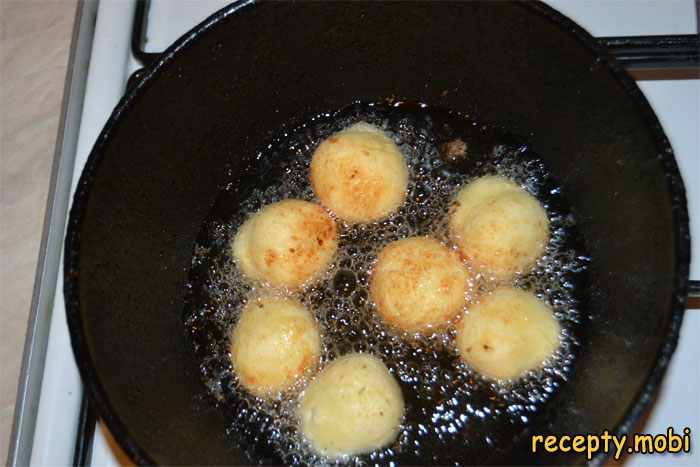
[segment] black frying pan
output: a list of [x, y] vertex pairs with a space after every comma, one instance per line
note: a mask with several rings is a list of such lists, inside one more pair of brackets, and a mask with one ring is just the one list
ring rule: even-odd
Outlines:
[[[592, 258], [585, 310], [590, 319], [585, 342], [569, 380], [514, 441], [494, 446], [490, 463], [580, 463], [585, 459], [575, 452], [548, 456], [529, 454], [527, 433], [629, 432], [656, 389], [674, 349], [685, 306], [690, 246], [684, 189], [670, 146], [657, 120], [637, 86], [585, 31], [554, 11], [538, 3], [474, 2], [440, 3], [238, 3], [215, 14], [169, 48], [118, 105], [94, 147], [76, 190], [66, 242], [65, 291], [69, 326], [77, 362], [93, 403], [122, 447], [138, 463], [187, 464], [246, 464], [252, 462], [226, 432], [227, 419], [205, 398], [197, 363], [183, 329], [184, 288], [196, 236], [222, 186], [255, 161], [255, 154], [278, 134], [303, 122], [305, 118], [358, 101], [376, 101], [393, 95], [467, 113], [482, 122], [497, 122], [527, 139], [560, 183], [577, 218], [585, 248]], [[433, 458], [407, 459], [409, 463], [431, 463]], [[471, 462], [467, 448], [457, 460]], [[275, 462], [273, 457], [253, 460]]]

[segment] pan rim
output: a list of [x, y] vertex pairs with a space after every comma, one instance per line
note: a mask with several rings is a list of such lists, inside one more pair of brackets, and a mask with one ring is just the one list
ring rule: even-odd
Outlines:
[[[64, 296], [69, 333], [76, 362], [84, 385], [98, 413], [122, 448], [137, 465], [153, 465], [155, 461], [132, 435], [115, 410], [100, 379], [85, 339], [78, 286], [79, 272], [80, 230], [93, 181], [93, 177], [104, 157], [104, 148], [111, 139], [112, 132], [150, 82], [157, 78], [161, 71], [177, 58], [182, 51], [225, 18], [250, 5], [257, 4], [257, 0], [240, 0], [217, 11], [183, 35], [162, 53], [154, 65], [148, 68], [141, 79], [123, 95], [106, 122], [91, 151], [77, 183], [68, 221], [64, 247]], [[653, 364], [636, 397], [614, 430], [615, 434], [628, 434], [651, 402], [662, 380], [676, 347], [685, 310], [690, 258], [689, 224], [685, 189], [672, 148], [655, 113], [636, 83], [595, 38], [571, 19], [540, 1], [515, 1], [518, 5], [544, 17], [569, 34], [573, 35], [582, 45], [599, 57], [601, 64], [622, 86], [626, 94], [637, 104], [637, 108], [648, 127], [659, 153], [663, 153], [662, 164], [667, 177], [667, 189], [672, 198], [673, 226], [676, 243], [675, 259], [676, 273], [673, 278], [674, 292], [671, 298], [671, 311], [662, 346], [656, 356]], [[591, 465], [600, 465], [609, 457], [608, 453], [598, 452], [591, 461]]]

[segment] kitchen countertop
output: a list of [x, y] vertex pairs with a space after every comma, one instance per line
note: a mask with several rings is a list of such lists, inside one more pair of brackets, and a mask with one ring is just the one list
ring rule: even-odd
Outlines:
[[77, 0], [0, 0], [0, 315], [2, 322], [0, 329], [0, 453], [0, 459], [6, 459], [9, 438], [11, 433], [18, 379], [42, 231], [44, 214], [56, 139]]

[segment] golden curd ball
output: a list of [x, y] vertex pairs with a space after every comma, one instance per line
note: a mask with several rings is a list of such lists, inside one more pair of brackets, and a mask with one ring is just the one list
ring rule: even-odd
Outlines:
[[383, 362], [377, 357], [367, 354], [354, 353], [343, 356], [331, 362], [309, 385], [302, 396], [297, 411], [297, 417], [300, 429], [315, 451], [331, 459], [351, 455], [367, 453], [391, 444], [396, 440], [404, 414], [404, 402], [400, 387]]
[[387, 217], [404, 203], [408, 181], [408, 168], [404, 157], [395, 143], [378, 128], [363, 121], [329, 137], [320, 144], [313, 154], [310, 169], [310, 178], [314, 193], [324, 205], [339, 218], [348, 223], [370, 223]]
[[449, 227], [450, 235], [462, 254], [470, 263], [474, 269], [501, 279], [508, 279], [518, 273], [527, 272], [543, 254], [549, 238], [549, 222], [546, 211], [538, 200], [512, 181], [500, 176], [484, 176], [466, 185], [458, 194], [450, 210], [449, 219]]
[[531, 293], [511, 287], [502, 287], [487, 295], [483, 296], [479, 302], [471, 306], [459, 323], [456, 343], [459, 354], [464, 361], [478, 372], [491, 379], [502, 380], [515, 379], [528, 371], [540, 368], [559, 346], [561, 329], [549, 305], [539, 300]]
[[284, 287], [292, 290], [300, 288], [317, 278], [325, 271], [335, 254], [338, 244], [337, 224], [322, 207], [311, 202], [295, 199], [287, 199], [266, 206], [247, 220], [239, 229], [234, 239], [232, 248], [235, 259], [245, 275], [252, 279], [266, 282], [275, 287]]
[[460, 313], [465, 305], [468, 291], [470, 287], [470, 275], [457, 254], [434, 238], [426, 237], [413, 237], [391, 242], [381, 251], [371, 276], [370, 294], [380, 316], [390, 326], [405, 332], [414, 333], [439, 329], [452, 320]]
[[231, 335], [230, 349], [233, 368], [238, 376], [241, 385], [253, 395], [264, 398], [273, 397], [289, 388], [300, 378], [315, 369], [318, 364], [321, 351], [321, 341], [317, 324], [310, 312], [299, 301], [288, 299], [268, 297], [251, 300], [245, 307]]

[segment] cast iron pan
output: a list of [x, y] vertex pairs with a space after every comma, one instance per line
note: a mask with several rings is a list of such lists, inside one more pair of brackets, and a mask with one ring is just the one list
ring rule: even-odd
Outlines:
[[[592, 258], [585, 313], [590, 317], [586, 339], [569, 380], [517, 440], [494, 447], [492, 463], [582, 463], [581, 454], [529, 454], [527, 433], [596, 433], [606, 429], [628, 433], [654, 393], [674, 350], [685, 304], [690, 249], [684, 188], [669, 144], [639, 88], [584, 30], [540, 3], [472, 2], [440, 3], [242, 3], [221, 10], [176, 42], [119, 103], [93, 149], [78, 186], [71, 213], [65, 251], [65, 294], [70, 332], [78, 365], [93, 403], [122, 447], [138, 463], [185, 464], [246, 464], [252, 462], [225, 432], [226, 420], [205, 397], [197, 365], [183, 329], [184, 288], [195, 239], [221, 187], [245, 166], [254, 163], [254, 155], [278, 134], [314, 115], [358, 101], [372, 102], [392, 95], [466, 113], [479, 121], [500, 123], [528, 140], [562, 186], [576, 216], [586, 250]], [[468, 449], [459, 461], [470, 463]], [[411, 463], [432, 463], [429, 457]]]

